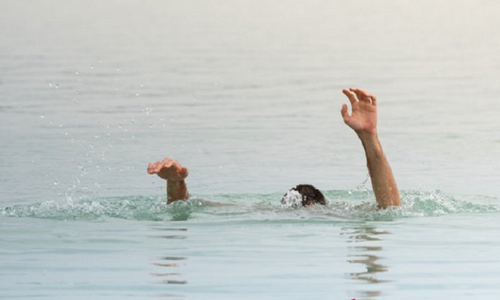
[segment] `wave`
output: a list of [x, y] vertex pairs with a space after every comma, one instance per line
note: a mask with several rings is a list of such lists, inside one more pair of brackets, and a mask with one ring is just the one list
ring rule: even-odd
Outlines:
[[471, 200], [460, 199], [437, 191], [426, 192], [418, 191], [407, 191], [402, 194], [402, 205], [383, 210], [377, 209], [373, 194], [368, 191], [326, 191], [325, 195], [329, 200], [326, 206], [317, 205], [313, 207], [297, 209], [281, 207], [279, 201], [281, 194], [226, 194], [206, 196], [201, 195], [194, 197], [188, 201], [179, 201], [167, 206], [164, 197], [155, 197], [135, 196], [64, 202], [49, 201], [27, 205], [17, 205], [0, 207], [0, 217], [35, 218], [57, 220], [103, 220], [111, 218], [144, 221], [163, 221], [167, 220], [182, 221], [190, 219], [197, 220], [271, 221], [292, 222], [300, 221], [317, 222], [369, 220], [378, 221], [394, 220], [399, 218], [430, 217], [466, 213], [486, 213], [499, 212], [500, 208], [497, 204], [497, 199], [480, 196], [470, 197]]

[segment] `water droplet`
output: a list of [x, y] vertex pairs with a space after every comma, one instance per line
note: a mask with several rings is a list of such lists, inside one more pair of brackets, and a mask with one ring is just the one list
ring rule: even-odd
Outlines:
[[40, 119], [44, 119], [45, 118], [44, 115], [39, 116], [42, 118]]
[[52, 83], [47, 84], [50, 86], [48, 87], [52, 87]]
[[136, 96], [140, 96], [140, 94], [138, 93], [136, 93]]
[[78, 70], [77, 72], [75, 72], [76, 75], [80, 75], [79, 74]]
[[120, 72], [120, 70], [121, 69], [117, 68], [117, 72]]
[[144, 85], [142, 84], [140, 84], [141, 89]]
[[56, 90], [57, 89], [59, 88], [59, 84], [56, 83], [55, 86]]
[[91, 64], [90, 69], [92, 69], [93, 71], [94, 68], [93, 64], [92, 66]]
[[70, 134], [67, 132], [65, 132], [65, 135], [68, 136]]
[[54, 186], [57, 186], [58, 185], [58, 181], [56, 179], [54, 182]]

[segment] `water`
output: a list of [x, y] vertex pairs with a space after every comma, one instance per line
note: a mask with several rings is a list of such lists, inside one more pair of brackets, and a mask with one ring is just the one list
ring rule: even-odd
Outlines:
[[[105, 298], [139, 298], [199, 299], [208, 298], [219, 299], [264, 297], [272, 299], [313, 297], [342, 299], [352, 297], [364, 299], [415, 297], [423, 291], [431, 295], [460, 297], [464, 294], [493, 296], [498, 293], [497, 275], [498, 235], [496, 231], [500, 207], [492, 204], [476, 204], [437, 193], [410, 192], [405, 194], [403, 207], [380, 211], [366, 199], [373, 196], [363, 191], [330, 191], [325, 194], [331, 201], [327, 207], [317, 206], [310, 209], [282, 209], [272, 201], [280, 195], [215, 195], [226, 201], [218, 203], [196, 198], [167, 207], [160, 197], [123, 197], [81, 202], [77, 204], [58, 204], [54, 202], [6, 207], [0, 213], [2, 217], [3, 298], [42, 298], [61, 299], [65, 297], [82, 298], [88, 295]], [[485, 203], [493, 199], [480, 199]]]
[[[496, 163], [500, 145], [498, 116], [500, 29], [497, 2], [449, 1], [386, 1], [382, 3], [363, 1], [203, 1], [44, 1], [1, 1], [0, 6], [0, 245], [0, 299], [117, 298], [226, 299], [345, 299], [498, 298], [499, 265], [498, 232], [499, 171]], [[383, 211], [375, 210], [373, 195], [365, 190], [366, 169], [361, 145], [341, 121], [339, 110], [344, 101], [340, 88], [360, 86], [379, 96], [379, 134], [403, 195], [404, 207]], [[147, 163], [165, 156], [174, 157], [190, 168], [188, 184], [194, 200], [166, 208], [163, 182], [145, 173]], [[326, 193], [330, 206], [303, 210], [280, 209], [278, 200], [291, 186], [310, 182]]]

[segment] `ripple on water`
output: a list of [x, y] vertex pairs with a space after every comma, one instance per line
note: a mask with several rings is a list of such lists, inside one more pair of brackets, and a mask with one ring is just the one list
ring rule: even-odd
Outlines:
[[[438, 191], [427, 192], [415, 191], [408, 191], [403, 193], [401, 206], [382, 210], [378, 209], [371, 193], [364, 191], [327, 191], [325, 194], [329, 201], [327, 205], [299, 209], [283, 208], [279, 205], [280, 194], [227, 194], [203, 197], [203, 196], [194, 197], [188, 201], [179, 201], [167, 206], [164, 197], [148, 197], [140, 196], [109, 198], [60, 203], [53, 201], [49, 201], [27, 205], [17, 205], [0, 208], [0, 217], [35, 218], [61, 220], [92, 220], [114, 218], [143, 221], [163, 221], [167, 220], [178, 221], [184, 221], [189, 219], [203, 221], [227, 221], [246, 222], [250, 221], [285, 222], [325, 222], [349, 220], [368, 220], [383, 221], [403, 218], [428, 217], [467, 213], [487, 213], [500, 211], [500, 206], [490, 203], [484, 197], [478, 196], [471, 201], [462, 200]], [[203, 199], [214, 199], [209, 201]]]

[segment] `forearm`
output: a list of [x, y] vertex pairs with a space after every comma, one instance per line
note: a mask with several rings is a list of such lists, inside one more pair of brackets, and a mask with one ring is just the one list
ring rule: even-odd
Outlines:
[[358, 133], [359, 138], [362, 142], [365, 152], [367, 160], [367, 165], [377, 203], [380, 208], [386, 208], [390, 206], [396, 206], [400, 205], [400, 198], [399, 193], [395, 179], [388, 161], [384, 153], [376, 133], [372, 133], [368, 134]]
[[177, 181], [167, 180], [167, 204], [169, 204], [177, 200], [185, 200], [189, 199], [189, 195], [188, 191], [187, 186], [184, 180], [180, 181]]

